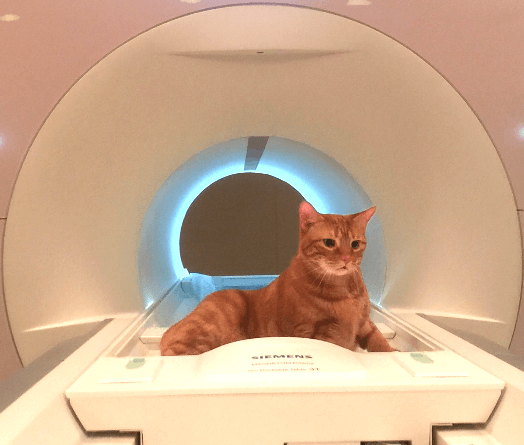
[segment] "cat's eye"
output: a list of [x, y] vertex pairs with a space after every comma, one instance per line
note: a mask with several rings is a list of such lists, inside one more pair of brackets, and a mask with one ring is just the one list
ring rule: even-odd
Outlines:
[[360, 242], [358, 240], [354, 240], [353, 242], [352, 240], [351, 247], [354, 249], [358, 249], [360, 245]]
[[323, 242], [326, 247], [335, 247], [335, 240], [331, 239], [324, 239]]

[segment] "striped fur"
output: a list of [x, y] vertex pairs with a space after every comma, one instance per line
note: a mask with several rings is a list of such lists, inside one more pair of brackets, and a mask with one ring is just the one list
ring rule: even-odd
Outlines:
[[299, 208], [300, 226], [299, 248], [289, 267], [267, 287], [257, 290], [222, 290], [209, 295], [186, 317], [168, 329], [160, 340], [161, 355], [188, 355], [199, 354], [225, 344], [244, 339], [263, 337], [301, 337], [319, 339], [353, 350], [359, 346], [370, 351], [393, 351], [369, 317], [370, 305], [368, 294], [359, 269], [366, 243], [365, 230], [368, 222], [375, 212], [374, 207], [363, 212], [347, 216], [318, 214], [309, 203], [303, 202]]

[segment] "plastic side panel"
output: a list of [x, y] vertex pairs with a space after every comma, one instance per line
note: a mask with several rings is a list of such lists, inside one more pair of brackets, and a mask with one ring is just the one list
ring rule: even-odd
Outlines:
[[502, 444], [507, 445], [522, 445], [524, 436], [524, 423], [520, 420], [524, 411], [524, 373], [522, 373], [522, 383], [519, 387], [515, 385], [507, 385], [500, 403], [497, 408], [487, 427], [487, 431]]
[[0, 442], [12, 445], [25, 445], [29, 444], [52, 445], [59, 443], [65, 445], [77, 445], [81, 439], [85, 438], [85, 434], [70, 409], [64, 396], [64, 391], [114, 340], [116, 336], [122, 332], [137, 315], [126, 315], [112, 322], [64, 361], [0, 414], [0, 423], [2, 427]]
[[443, 429], [436, 432], [434, 445], [502, 445], [483, 430], [465, 430]]
[[413, 445], [428, 445], [431, 423], [469, 422], [485, 422], [499, 397], [500, 391], [492, 390], [483, 392], [461, 391], [415, 393], [411, 392], [324, 394], [319, 393], [301, 394], [273, 394], [245, 395], [145, 397], [91, 397], [82, 395], [71, 398], [71, 404], [86, 430], [143, 430], [145, 443], [155, 445], [173, 443], [184, 444], [207, 443], [212, 437], [215, 445], [229, 445], [251, 443], [255, 437], [258, 445], [292, 442], [404, 439], [413, 440]]
[[520, 445], [524, 436], [524, 424], [517, 420], [524, 409], [524, 373], [480, 349], [415, 315], [405, 313], [400, 316], [412, 325], [423, 330], [437, 340], [493, 375], [507, 383], [501, 399], [487, 425], [487, 430], [496, 440], [505, 445]]

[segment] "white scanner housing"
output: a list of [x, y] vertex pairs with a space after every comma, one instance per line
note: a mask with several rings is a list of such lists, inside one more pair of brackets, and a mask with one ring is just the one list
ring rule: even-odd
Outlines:
[[[204, 439], [193, 431], [196, 412], [208, 416], [212, 433], [226, 435], [243, 427], [226, 414], [239, 401], [245, 418], [260, 426], [259, 414], [279, 422], [272, 437], [255, 443], [306, 443], [408, 440], [414, 445], [429, 443], [433, 424], [487, 423], [506, 381], [497, 371], [467, 359], [468, 345], [448, 346], [446, 334], [419, 320], [419, 327], [407, 325], [421, 314], [447, 318], [447, 323], [508, 347], [515, 326], [522, 281], [522, 254], [519, 223], [511, 187], [494, 145], [474, 112], [442, 75], [409, 49], [378, 31], [341, 16], [312, 9], [273, 5], [244, 5], [202, 11], [159, 25], [117, 48], [82, 77], [60, 101], [38, 133], [20, 173], [10, 207], [4, 243], [5, 294], [14, 338], [23, 361], [30, 362], [65, 338], [85, 333], [101, 319], [134, 320], [118, 333], [76, 373], [66, 394], [86, 431], [133, 430], [123, 417], [111, 427], [109, 413], [121, 412], [140, 421], [163, 406], [176, 412], [190, 439], [202, 444]], [[400, 352], [389, 355], [341, 352], [355, 370], [354, 379], [330, 371], [313, 380], [271, 382], [225, 378], [220, 373], [220, 348], [198, 362], [195, 357], [161, 359], [155, 349], [159, 331], [149, 347], [145, 333], [162, 326], [155, 317], [165, 308], [181, 306], [176, 291], [190, 276], [179, 255], [180, 225], [191, 202], [210, 184], [227, 175], [243, 172], [249, 136], [269, 137], [257, 172], [273, 175], [291, 184], [322, 213], [349, 213], [376, 204], [377, 210], [364, 272], [375, 308], [373, 318], [395, 332]], [[136, 357], [145, 359], [150, 372], [143, 382], [100, 382], [111, 367], [116, 374]], [[416, 376], [403, 365], [412, 353], [422, 353], [454, 375]], [[353, 422], [354, 434], [343, 428], [350, 417], [343, 406], [363, 407], [364, 418], [377, 413], [386, 426], [372, 433], [372, 424]], [[167, 443], [160, 429], [166, 418], [152, 417], [144, 444]], [[399, 417], [386, 418], [398, 402], [402, 415], [417, 420], [397, 428]], [[324, 417], [315, 424], [315, 414], [336, 404], [340, 417]], [[305, 431], [286, 438], [280, 432], [291, 420]], [[252, 348], [252, 344], [224, 346], [224, 354]], [[200, 366], [212, 366], [206, 375], [195, 371]]]

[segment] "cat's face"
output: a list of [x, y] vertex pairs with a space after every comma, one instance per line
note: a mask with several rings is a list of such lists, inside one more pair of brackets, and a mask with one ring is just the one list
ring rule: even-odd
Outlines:
[[375, 212], [375, 207], [354, 215], [330, 215], [317, 213], [309, 203], [303, 202], [299, 208], [300, 222], [300, 237], [299, 252], [306, 261], [322, 275], [331, 276], [344, 276], [359, 269], [366, 245], [365, 229], [369, 220]]

